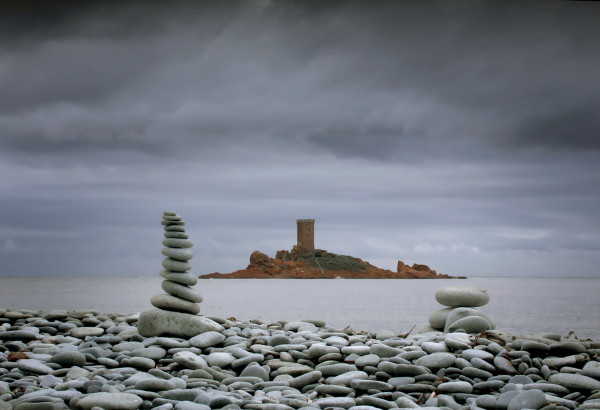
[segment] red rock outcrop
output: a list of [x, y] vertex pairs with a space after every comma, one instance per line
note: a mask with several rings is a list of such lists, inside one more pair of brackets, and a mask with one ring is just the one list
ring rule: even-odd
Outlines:
[[[440, 274], [424, 265], [414, 264], [411, 268], [399, 260], [397, 272], [378, 268], [360, 259], [348, 256], [332, 254], [322, 250], [318, 250], [295, 260], [283, 260], [279, 258], [270, 258], [265, 254], [255, 250], [250, 257], [250, 264], [244, 269], [227, 274], [215, 273], [199, 276], [200, 279], [219, 278], [258, 278], [315, 279], [319, 278], [326, 279], [345, 278], [364, 279], [421, 279], [458, 278], [447, 275]], [[282, 257], [283, 253], [278, 252], [278, 256]]]

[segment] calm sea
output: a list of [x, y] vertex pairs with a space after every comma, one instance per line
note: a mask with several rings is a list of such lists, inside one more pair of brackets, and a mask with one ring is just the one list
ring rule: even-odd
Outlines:
[[[472, 278], [467, 280], [351, 280], [347, 279], [327, 280], [202, 280], [194, 287], [205, 297], [201, 307], [202, 313], [209, 316], [232, 317], [242, 320], [258, 318], [264, 321], [291, 320], [311, 318], [324, 320], [331, 326], [342, 328], [350, 326], [356, 330], [377, 331], [387, 329], [400, 333], [425, 323], [432, 312], [442, 307], [434, 299], [435, 290], [448, 285], [468, 285], [488, 290], [492, 300], [481, 309], [494, 319], [498, 329], [518, 333], [575, 332], [579, 337], [600, 340], [600, 278]], [[159, 275], [132, 277], [0, 277], [0, 307], [45, 310], [57, 309], [80, 310], [94, 309], [103, 312], [130, 313], [150, 308], [150, 296], [162, 292]]]

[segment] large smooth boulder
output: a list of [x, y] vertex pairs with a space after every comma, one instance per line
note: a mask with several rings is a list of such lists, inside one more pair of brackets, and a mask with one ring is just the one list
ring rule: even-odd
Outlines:
[[483, 306], [489, 302], [489, 296], [486, 290], [484, 290], [468, 286], [448, 286], [438, 290], [435, 294], [436, 301], [445, 306], [458, 307], [476, 307]]
[[177, 336], [188, 339], [199, 334], [210, 331], [220, 332], [224, 330], [221, 325], [208, 318], [179, 312], [167, 311], [156, 309], [149, 309], [141, 313], [137, 325], [139, 334], [146, 337], [151, 337], [165, 335]]

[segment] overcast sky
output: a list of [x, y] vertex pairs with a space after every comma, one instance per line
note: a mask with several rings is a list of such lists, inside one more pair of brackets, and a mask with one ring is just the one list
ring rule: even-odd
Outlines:
[[444, 1], [435, 2], [251, 1], [235, 2], [68, 2], [62, 7], [23, 2], [4, 2], [0, 7], [0, 275], [156, 274], [161, 268], [162, 210], [177, 211], [185, 220], [194, 245], [193, 273], [228, 272], [246, 267], [250, 253], [257, 248], [273, 257], [277, 249], [290, 249], [296, 240], [296, 218], [316, 218], [316, 247], [362, 258], [381, 267], [395, 270], [397, 261], [427, 264], [441, 273], [467, 275], [600, 276], [600, 24], [600, 2], [534, 2]]

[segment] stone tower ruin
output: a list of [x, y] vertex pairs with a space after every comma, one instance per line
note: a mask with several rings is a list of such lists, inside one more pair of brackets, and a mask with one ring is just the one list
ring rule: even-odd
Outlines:
[[300, 254], [301, 254], [307, 251], [311, 251], [315, 250], [314, 241], [314, 227], [315, 219], [297, 219], [297, 247]]

